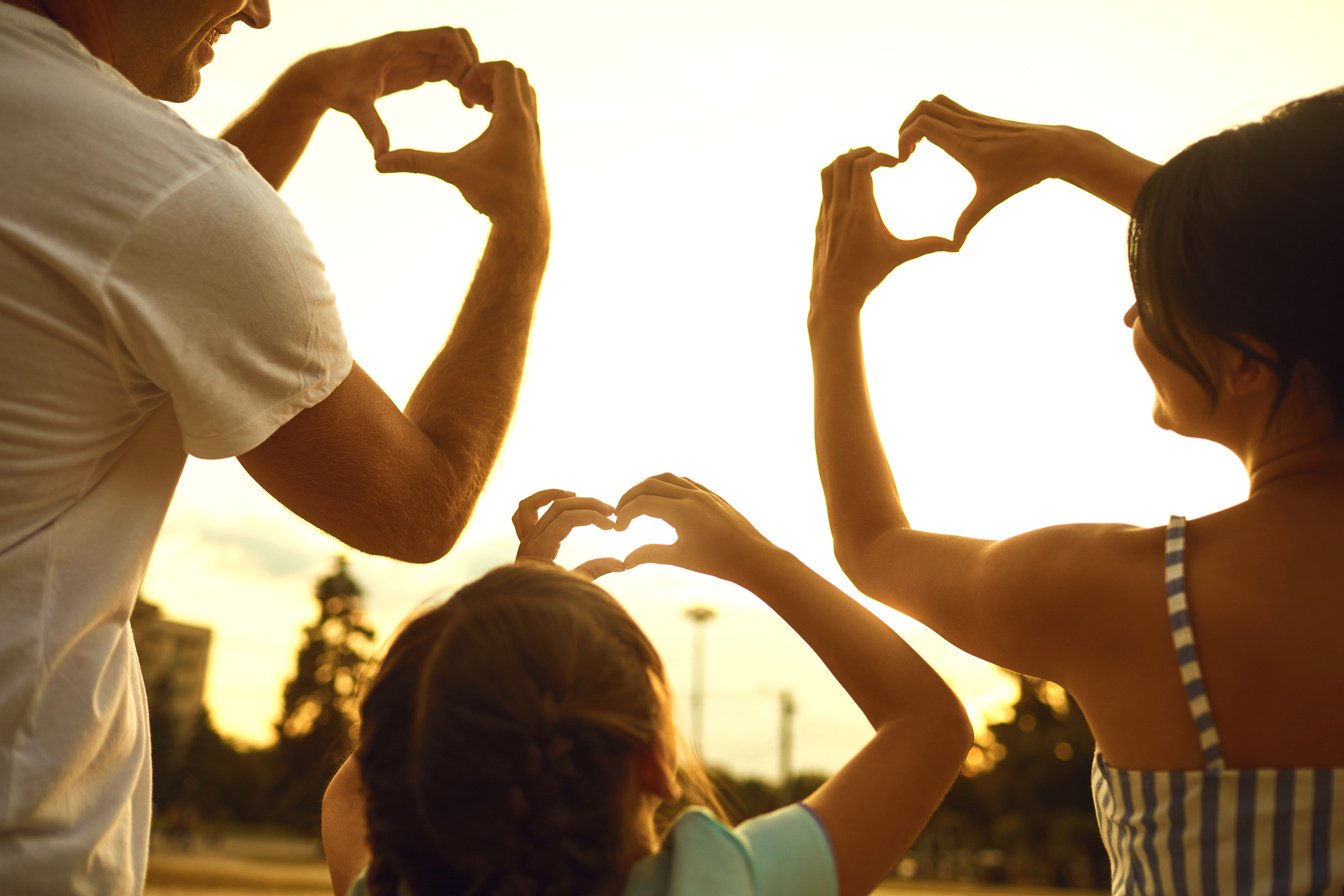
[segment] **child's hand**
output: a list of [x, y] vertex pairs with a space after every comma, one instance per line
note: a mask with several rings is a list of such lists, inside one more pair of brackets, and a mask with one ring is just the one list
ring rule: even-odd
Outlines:
[[[577, 497], [574, 492], [549, 488], [522, 500], [512, 519], [514, 527], [520, 541], [516, 561], [528, 560], [554, 564], [561, 543], [572, 530], [583, 525], [591, 525], [610, 531], [614, 525], [610, 517], [615, 508], [597, 499]], [[600, 558], [583, 563], [571, 572], [591, 579], [626, 568], [617, 558]], [[549, 508], [538, 518], [539, 510], [549, 504]]]
[[746, 519], [720, 497], [692, 480], [666, 473], [648, 479], [628, 491], [617, 504], [615, 529], [622, 532], [636, 517], [647, 516], [663, 520], [676, 530], [678, 537], [676, 543], [647, 545], [638, 548], [625, 558], [624, 568], [629, 569], [644, 563], [657, 563], [677, 566], [741, 584], [764, 554], [776, 550]]

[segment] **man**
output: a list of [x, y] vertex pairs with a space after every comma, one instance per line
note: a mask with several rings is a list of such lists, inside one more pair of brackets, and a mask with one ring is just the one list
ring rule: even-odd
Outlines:
[[[142, 889], [149, 827], [148, 717], [127, 618], [186, 455], [237, 458], [258, 482], [293, 511], [358, 549], [418, 562], [441, 557], [461, 531], [497, 453], [514, 403], [550, 235], [533, 96], [524, 74], [507, 63], [479, 63], [467, 33], [451, 28], [391, 35], [301, 59], [216, 142], [196, 133], [157, 100], [185, 101], [233, 24], [262, 28], [271, 20], [267, 0], [0, 0], [0, 578], [0, 887], [4, 892], [122, 894]], [[430, 172], [454, 184], [492, 224], [484, 255], [447, 343], [401, 412], [350, 357], [320, 263], [297, 221], [276, 194], [327, 107], [352, 114], [373, 144], [380, 169]], [[457, 153], [390, 152], [373, 103], [386, 93], [445, 78], [493, 113], [487, 132]]]

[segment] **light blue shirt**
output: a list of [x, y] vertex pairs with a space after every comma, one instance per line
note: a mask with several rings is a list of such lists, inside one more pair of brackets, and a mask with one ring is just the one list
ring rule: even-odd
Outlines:
[[[835, 861], [829, 839], [819, 819], [800, 802], [748, 821], [736, 828], [728, 827], [703, 808], [693, 807], [680, 815], [669, 830], [659, 852], [636, 863], [631, 870], [623, 896], [821, 896], [838, 896]], [[362, 873], [352, 886], [347, 896], [368, 896]]]

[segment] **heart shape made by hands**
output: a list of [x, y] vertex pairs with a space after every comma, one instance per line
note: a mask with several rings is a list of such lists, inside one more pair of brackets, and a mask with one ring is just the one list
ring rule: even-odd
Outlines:
[[467, 108], [460, 103], [458, 89], [447, 82], [431, 82], [418, 87], [381, 98], [377, 104], [377, 112], [388, 128], [391, 148], [413, 147], [441, 152], [455, 151], [478, 139], [489, 125], [490, 113], [482, 106]]
[[951, 156], [934, 146], [926, 146], [893, 168], [877, 169], [874, 173], [874, 193], [882, 219], [893, 236], [906, 240], [925, 235], [933, 235], [953, 238], [957, 220], [975, 195], [975, 183], [968, 171]]
[[676, 533], [667, 523], [648, 517], [641, 517], [633, 520], [624, 531], [604, 530], [591, 525], [576, 527], [562, 542], [555, 562], [566, 569], [572, 569], [598, 558], [614, 558], [620, 561], [638, 548], [650, 544], [670, 544], [676, 541]]

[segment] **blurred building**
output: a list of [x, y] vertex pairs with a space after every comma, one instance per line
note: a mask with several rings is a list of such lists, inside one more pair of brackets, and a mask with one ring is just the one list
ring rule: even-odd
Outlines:
[[180, 757], [194, 734], [203, 709], [203, 699], [212, 630], [206, 627], [170, 620], [164, 616], [161, 608], [140, 596], [131, 616], [132, 630], [141, 665], [153, 727], [157, 737], [168, 741], [155, 747], [166, 746], [169, 760]]

